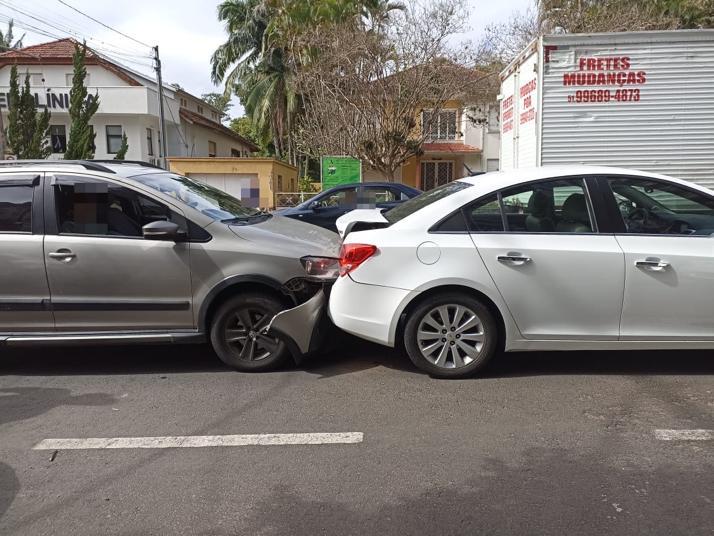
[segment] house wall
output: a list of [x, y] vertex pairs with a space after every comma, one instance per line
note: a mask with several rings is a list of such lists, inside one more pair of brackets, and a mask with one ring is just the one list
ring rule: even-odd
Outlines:
[[199, 176], [203, 179], [208, 175], [221, 175], [223, 181], [227, 181], [225, 176], [230, 175], [243, 179], [250, 175], [257, 175], [258, 179], [259, 199], [259, 207], [264, 208], [274, 208], [274, 199], [279, 177], [284, 185], [290, 184], [290, 180], [297, 186], [298, 169], [275, 159], [259, 158], [181, 158], [173, 157], [168, 159], [170, 170], [188, 176], [192, 175]]

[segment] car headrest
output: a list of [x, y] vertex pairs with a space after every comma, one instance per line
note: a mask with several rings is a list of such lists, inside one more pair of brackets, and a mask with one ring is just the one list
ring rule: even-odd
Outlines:
[[572, 222], [589, 223], [589, 218], [586, 201], [584, 194], [573, 193], [569, 196], [564, 203], [562, 209], [562, 215], [563, 219]]

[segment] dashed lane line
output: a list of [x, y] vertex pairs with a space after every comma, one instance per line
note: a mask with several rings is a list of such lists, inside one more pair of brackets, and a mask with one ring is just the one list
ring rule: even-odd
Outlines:
[[295, 445], [355, 444], [363, 442], [363, 432], [348, 432], [346, 433], [300, 433], [278, 434], [256, 434], [189, 436], [135, 437], [94, 438], [45, 439], [34, 445], [33, 450], [75, 450], [98, 449], [152, 449], [218, 447]]
[[714, 440], [714, 430], [700, 429], [682, 429], [678, 430], [672, 429], [659, 429], [654, 431], [657, 439], [665, 441], [699, 441]]

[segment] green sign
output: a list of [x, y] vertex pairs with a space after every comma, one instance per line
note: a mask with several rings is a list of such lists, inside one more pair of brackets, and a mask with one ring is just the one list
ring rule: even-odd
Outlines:
[[360, 160], [350, 157], [342, 156], [326, 156], [321, 158], [321, 178], [323, 191], [339, 185], [351, 183], [361, 182], [361, 164]]

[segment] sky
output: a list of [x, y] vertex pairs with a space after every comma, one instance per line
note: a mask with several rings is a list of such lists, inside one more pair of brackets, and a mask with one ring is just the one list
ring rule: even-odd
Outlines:
[[[225, 30], [216, 17], [217, 0], [0, 0], [0, 28], [4, 28], [9, 18], [15, 19], [16, 24], [16, 36], [26, 33], [24, 45], [46, 42], [61, 37], [73, 37], [87, 40], [88, 45], [106, 53], [128, 66], [146, 74], [153, 74], [150, 57], [152, 52], [149, 46], [159, 45], [165, 83], [177, 83], [194, 95], [223, 90], [210, 82], [210, 58], [212, 53], [225, 39]], [[463, 39], [477, 39], [488, 24], [507, 20], [514, 11], [523, 10], [532, 4], [532, 0], [466, 0], [468, 12], [468, 29]], [[130, 37], [124, 37], [72, 10], [69, 5]], [[236, 100], [231, 115], [236, 116], [243, 112]]]

